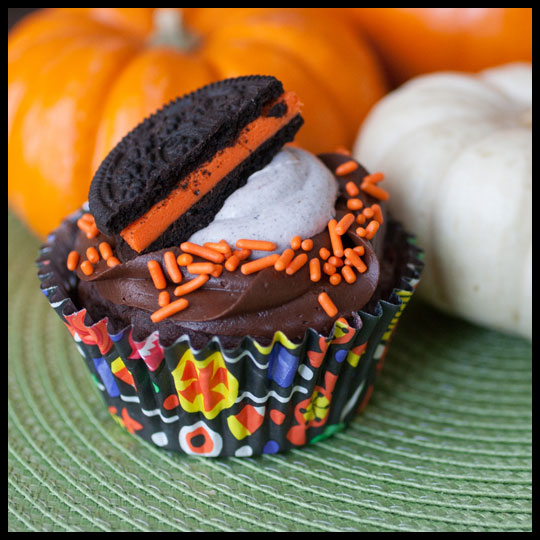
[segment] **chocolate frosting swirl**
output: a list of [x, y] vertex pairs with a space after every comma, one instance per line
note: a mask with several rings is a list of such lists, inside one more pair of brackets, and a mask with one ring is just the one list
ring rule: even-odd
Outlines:
[[[91, 284], [103, 299], [117, 306], [123, 306], [123, 313], [147, 312], [148, 327], [144, 330], [149, 333], [157, 328], [174, 326], [185, 332], [203, 332], [208, 335], [229, 336], [245, 336], [271, 338], [278, 329], [294, 340], [300, 340], [308, 327], [323, 332], [329, 331], [337, 317], [354, 318], [354, 313], [366, 306], [376, 290], [380, 274], [379, 260], [382, 256], [385, 228], [384, 222], [371, 242], [356, 235], [354, 224], [342, 238], [344, 247], [364, 246], [365, 253], [362, 258], [368, 269], [351, 284], [343, 281], [337, 286], [330, 285], [325, 273], [318, 283], [310, 280], [308, 263], [292, 276], [271, 267], [250, 275], [244, 275], [238, 270], [229, 273], [225, 268], [219, 277], [211, 277], [204, 286], [188, 295], [189, 308], [156, 325], [150, 321], [150, 314], [158, 309], [158, 293], [148, 272], [147, 262], [152, 259], [160, 262], [167, 278], [163, 257], [165, 251], [173, 251], [177, 257], [182, 252], [177, 246], [141, 255], [110, 269], [102, 259], [96, 264], [94, 272], [88, 277], [78, 268], [77, 273], [83, 294]], [[336, 220], [351, 211], [346, 208], [345, 184], [351, 180], [359, 186], [367, 171], [360, 166], [354, 171], [344, 176], [336, 176], [340, 190], [336, 205]], [[84, 234], [78, 233], [74, 248], [80, 253], [85, 253], [87, 247], [106, 240], [115, 248], [113, 239], [101, 234], [89, 241]], [[321, 247], [332, 250], [328, 231], [324, 230], [313, 237], [313, 248], [308, 254], [309, 258], [317, 256]], [[318, 303], [318, 296], [323, 290], [327, 292], [338, 308], [338, 314], [331, 319]], [[332, 172], [350, 158], [342, 154], [332, 153], [318, 156]], [[360, 190], [359, 197], [367, 207], [377, 201]], [[169, 278], [167, 288], [173, 301], [175, 285]], [[195, 277], [182, 268], [183, 282]], [[194, 258], [195, 262], [203, 259]]]

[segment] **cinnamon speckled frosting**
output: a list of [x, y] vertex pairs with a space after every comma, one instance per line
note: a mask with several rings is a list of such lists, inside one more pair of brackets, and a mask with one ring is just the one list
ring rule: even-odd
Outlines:
[[[109, 316], [109, 323], [120, 328], [132, 323], [135, 335], [147, 335], [158, 328], [163, 341], [173, 341], [183, 334], [194, 336], [219, 336], [233, 346], [245, 335], [266, 341], [270, 341], [277, 330], [284, 332], [291, 340], [301, 340], [309, 327], [323, 333], [330, 330], [337, 318], [344, 317], [354, 326], [355, 314], [380, 297], [378, 286], [381, 279], [381, 260], [383, 256], [387, 224], [385, 220], [372, 240], [366, 240], [358, 235], [353, 225], [342, 238], [344, 247], [364, 246], [365, 253], [362, 258], [368, 269], [350, 284], [343, 281], [337, 286], [332, 285], [324, 273], [319, 283], [311, 281], [307, 263], [292, 276], [271, 267], [251, 275], [245, 275], [239, 271], [231, 272], [224, 270], [219, 277], [211, 277], [203, 287], [189, 294], [189, 308], [155, 324], [151, 322], [150, 315], [159, 308], [157, 291], [148, 272], [147, 261], [154, 259], [163, 264], [163, 255], [168, 250], [180, 256], [181, 250], [178, 246], [140, 255], [110, 269], [102, 259], [97, 263], [90, 277], [77, 269], [79, 300], [95, 318]], [[345, 186], [350, 180], [359, 186], [368, 172], [359, 165], [354, 171], [342, 176], [335, 176], [339, 189], [334, 212], [338, 221], [348, 212]], [[114, 239], [101, 234], [90, 240], [74, 226], [74, 243], [71, 248], [83, 254], [89, 246], [108, 240], [114, 250]], [[327, 229], [312, 236], [313, 248], [307, 253], [309, 258], [317, 256], [321, 248], [332, 249]], [[317, 156], [333, 174], [338, 166], [350, 160], [349, 156], [337, 153], [330, 153]], [[334, 318], [327, 315], [318, 302], [320, 292], [327, 292], [339, 309]], [[360, 190], [358, 197], [365, 207], [379, 202], [385, 215], [384, 204]], [[386, 281], [392, 281], [395, 263], [383, 271]], [[169, 281], [167, 288], [172, 300], [175, 286]], [[182, 267], [184, 280], [195, 278]], [[194, 257], [195, 262], [203, 260]]]
[[[288, 146], [277, 153], [269, 164], [250, 176], [246, 184], [231, 194], [209, 225], [193, 234], [189, 240], [200, 245], [222, 239], [234, 246], [237, 239], [246, 238], [273, 242], [276, 246], [275, 252], [280, 253], [290, 246], [291, 238], [298, 235], [302, 238], [310, 238], [326, 228], [328, 221], [335, 217], [335, 203], [338, 192], [338, 184], [333, 174], [316, 156], [305, 150]], [[255, 250], [251, 257], [261, 257], [269, 253]]]

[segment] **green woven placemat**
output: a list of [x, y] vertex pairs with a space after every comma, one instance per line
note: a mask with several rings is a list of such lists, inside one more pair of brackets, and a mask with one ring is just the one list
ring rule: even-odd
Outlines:
[[482, 329], [439, 314], [414, 298], [401, 321], [368, 408], [346, 430], [325, 441], [286, 454], [247, 458], [210, 459], [175, 455], [150, 446], [118, 426], [108, 412], [88, 373], [81, 369], [82, 361], [70, 335], [40, 292], [34, 264], [39, 243], [14, 218], [8, 217], [9, 232], [8, 329], [9, 334], [8, 467], [8, 531], [528, 531], [532, 529], [531, 347], [529, 342]]

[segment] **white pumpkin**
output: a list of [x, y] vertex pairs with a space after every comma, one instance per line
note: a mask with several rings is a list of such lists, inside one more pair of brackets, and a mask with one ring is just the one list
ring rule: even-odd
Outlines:
[[385, 172], [384, 187], [391, 193], [389, 208], [392, 214], [417, 236], [419, 245], [425, 250], [425, 271], [419, 286], [419, 294], [441, 309], [479, 324], [528, 337], [532, 331], [532, 74], [531, 64], [508, 64], [474, 74], [441, 72], [415, 78], [382, 99], [371, 111], [361, 128], [353, 150], [354, 156], [370, 170]]

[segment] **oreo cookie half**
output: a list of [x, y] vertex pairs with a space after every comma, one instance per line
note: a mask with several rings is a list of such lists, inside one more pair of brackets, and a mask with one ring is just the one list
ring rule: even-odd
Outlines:
[[89, 207], [100, 231], [116, 239], [118, 247], [124, 257], [179, 244], [210, 223], [229, 195], [244, 184], [252, 173], [266, 165], [285, 143], [292, 141], [303, 122], [300, 112], [300, 102], [293, 92], [284, 92], [281, 82], [272, 76], [246, 76], [213, 83], [171, 102], [146, 119], [125, 136], [103, 161], [92, 181], [89, 194]]

